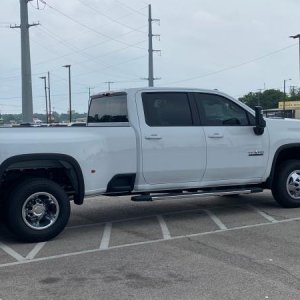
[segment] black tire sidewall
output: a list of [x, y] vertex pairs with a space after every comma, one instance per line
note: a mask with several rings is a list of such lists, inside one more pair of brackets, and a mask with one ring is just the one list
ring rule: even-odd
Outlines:
[[272, 188], [272, 192], [273, 196], [278, 203], [283, 207], [287, 208], [291, 208], [300, 207], [300, 199], [295, 199], [290, 196], [287, 190], [286, 185], [288, 177], [292, 172], [296, 170], [300, 170], [300, 161], [296, 160], [291, 160], [283, 162], [279, 167], [275, 175], [276, 178]]
[[[46, 241], [58, 235], [65, 227], [69, 219], [70, 213], [70, 202], [66, 193], [57, 183], [47, 179], [40, 179], [37, 178], [33, 179], [28, 179], [17, 185], [10, 195], [9, 199], [6, 204], [7, 208], [6, 223], [9, 228], [19, 240], [30, 242], [39, 242]], [[22, 217], [22, 210], [24, 203], [29, 196], [38, 192], [47, 192], [55, 197], [59, 206], [59, 214], [57, 220], [48, 228], [41, 230], [35, 230], [29, 227], [24, 221]]]

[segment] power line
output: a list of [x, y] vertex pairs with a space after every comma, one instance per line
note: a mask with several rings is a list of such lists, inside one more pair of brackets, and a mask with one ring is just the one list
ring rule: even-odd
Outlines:
[[[120, 49], [115, 49], [117, 50], [111, 51], [106, 53], [101, 56], [99, 56], [96, 58], [93, 57], [93, 58], [83, 61], [79, 62], [75, 62], [74, 65], [78, 65], [83, 64], [90, 61], [99, 59], [100, 58], [107, 56], [114, 53], [128, 49], [129, 48], [128, 46]], [[17, 76], [12, 76], [4, 77], [0, 78], [0, 80], [11, 81], [15, 80], [15, 79], [19, 78], [19, 75], [15, 75]], [[108, 69], [108, 68], [120, 65], [124, 63], [121, 63], [116, 65], [106, 66], [104, 64], [104, 69]], [[97, 72], [99, 71], [99, 67], [98, 69], [92, 69], [90, 68], [92, 71], [88, 73], [87, 74]], [[41, 72], [32, 74], [34, 76], [36, 76], [44, 74], [46, 72]], [[137, 58], [131, 59], [128, 61], [123, 62], [125, 63], [134, 60], [142, 58], [140, 57]], [[35, 66], [42, 64], [47, 62], [48, 61], [44, 61], [46, 62], [33, 64]], [[59, 80], [63, 80], [66, 81], [66, 79], [61, 77], [58, 75], [55, 76], [62, 78]], [[82, 84], [81, 82], [76, 83], [79, 84], [83, 86], [86, 86], [86, 84]], [[123, 72], [121, 73], [123, 73], [128, 76], [128, 75], [132, 76], [133, 75]], [[52, 71], [61, 67], [58, 67], [51, 70], [49, 71], [54, 72]], [[66, 57], [69, 55], [63, 55], [65, 56], [61, 56], [60, 58]], [[140, 41], [142, 42], [135, 43], [138, 44], [142, 43], [145, 41]], [[86, 73], [83, 73], [84, 76]], [[52, 59], [55, 60], [57, 59]]]
[[60, 38], [57, 34], [52, 32], [43, 25], [39, 27], [39, 30], [43, 32], [45, 34], [51, 38], [64, 46], [69, 48], [73, 50], [75, 49], [76, 51], [80, 48], [75, 47], [77, 46], [72, 45], [67, 42], [62, 38]]
[[[70, 55], [80, 53], [88, 49], [102, 45], [108, 41], [108, 40], [103, 42], [97, 43], [79, 50], [76, 50], [70, 53], [65, 54], [55, 58], [46, 60], [36, 63], [33, 64], [33, 66], [37, 66], [40, 65], [53, 61], [61, 59], [65, 57], [69, 57]], [[110, 55], [110, 54], [125, 50], [131, 47], [133, 46], [131, 45], [137, 45], [142, 43], [146, 41], [146, 40], [135, 43], [122, 48], [111, 51], [108, 52], [94, 59], [97, 59]], [[44, 46], [39, 42], [35, 41], [35, 39], [33, 39], [33, 41], [44, 48], [48, 51], [52, 53], [53, 51], [48, 48]], [[13, 78], [16, 78], [19, 76], [9, 76], [5, 78], [1, 78], [3, 79], [15, 77]], [[122, 36], [126, 35], [132, 32], [133, 31], [120, 35]], [[19, 68], [15, 69], [17, 70], [21, 69]], [[77, 63], [80, 64], [81, 62]]]
[[[76, 50], [70, 53], [65, 54], [55, 58], [46, 60], [33, 64], [35, 66], [47, 63], [53, 61], [61, 59], [65, 57], [68, 57], [73, 54], [78, 54], [88, 49], [99, 46], [104, 44], [106, 42], [102, 42], [84, 48], [82, 49]], [[115, 53], [130, 48], [135, 45], [141, 44], [146, 41], [144, 40], [133, 44], [129, 44], [128, 46], [118, 49], [110, 51], [102, 55], [98, 56], [94, 58], [95, 60], [111, 54], [111, 53]], [[81, 63], [80, 61], [79, 63]]]
[[0, 106], [4, 106], [13, 107], [21, 107], [21, 105], [11, 104], [2, 104], [1, 102]]
[[[100, 58], [104, 58], [102, 57], [108, 56], [114, 53], [128, 49], [131, 46], [129, 46], [119, 49], [115, 49], [117, 50], [110, 51], [102, 55], [97, 57], [93, 57], [90, 59], [83, 61], [76, 63], [78, 64], [76, 65], [81, 64], [95, 60], [98, 60]], [[147, 40], [143, 40], [133, 44], [131, 45], [136, 45], [144, 43]]]
[[[115, 38], [117, 38], [125, 36], [129, 34], [137, 31], [142, 32], [141, 28], [142, 29], [148, 26], [144, 25], [133, 29], [127, 32], [126, 32], [114, 37]], [[120, 16], [117, 20], [121, 20], [130, 16], [133, 15], [133, 12]], [[77, 42], [78, 38], [78, 33], [76, 33], [76, 36], [72, 38], [64, 40], [67, 42], [69, 42], [75, 39]], [[95, 44], [98, 45], [99, 45], [103, 43], [109, 42], [110, 41], [109, 39], [103, 42]], [[109, 26], [107, 24], [100, 28], [102, 28], [103, 29]], [[89, 31], [89, 30], [85, 28], [85, 30], [81, 33], [87, 33], [85, 32]], [[87, 48], [93, 47], [93, 45]]]
[[[124, 64], [137, 60], [141, 59], [146, 57], [146, 55], [145, 55], [131, 59], [128, 60], [118, 64], [106, 66], [105, 67], [101, 69], [101, 71], [107, 69], [118, 66]], [[91, 72], [78, 74], [75, 76], [73, 77], [77, 77], [90, 74], [94, 73], [99, 72], [99, 69]]]
[[148, 16], [140, 11], [141, 10], [142, 10], [148, 7], [148, 5], [144, 7], [139, 10], [133, 8], [122, 2], [118, 0], [115, 1], [117, 2], [123, 6], [124, 7], [130, 10], [131, 11], [132, 11], [145, 17], [146, 17]]
[[91, 10], [103, 16], [109, 20], [124, 27], [126, 27], [134, 31], [144, 34], [146, 34], [146, 32], [136, 29], [122, 22], [121, 22], [117, 19], [115, 19], [105, 14], [96, 8], [88, 4], [81, 0], [76, 0], [79, 2], [84, 6], [89, 8]]
[[[19, 99], [17, 100], [23, 99], [19, 96], [13, 96], [15, 97], [0, 98], [0, 101], [10, 100], [15, 99]], [[51, 94], [51, 97], [57, 97], [66, 96], [69, 94], [63, 93], [61, 94]], [[86, 92], [74, 92], [76, 93], [71, 93], [75, 95], [86, 94]], [[44, 95], [40, 95], [38, 96], [33, 97], [35, 98], [43, 98], [46, 96]], [[0, 102], [0, 105], [4, 105], [5, 104], [1, 104]]]
[[[41, 8], [39, 4], [39, 0], [36, 0], [36, 6], [35, 6], [30, 2], [29, 2], [32, 7], [38, 10], [44, 10], [46, 6], [44, 3], [44, 6]], [[34, 0], [30, 0], [32, 1]]]
[[238, 64], [228, 67], [216, 71], [201, 75], [177, 81], [166, 83], [169, 84], [175, 84], [202, 78], [217, 74], [224, 72], [241, 67], [242, 66], [252, 63], [256, 61], [261, 60], [268, 57], [276, 54], [283, 51], [296, 46], [298, 44], [293, 44], [288, 46], [271, 52], [262, 56], [246, 61], [242, 63]]
[[66, 47], [73, 50], [73, 51], [81, 54], [81, 53], [86, 56], [90, 58], [94, 58], [94, 57], [88, 54], [83, 51], [79, 51], [81, 50], [77, 47], [66, 42], [61, 38], [58, 37], [57, 34], [53, 33], [49, 30], [43, 26], [40, 26], [39, 29], [41, 31], [45, 34], [47, 35], [54, 40]]
[[[54, 7], [48, 4], [43, 0], [39, 0], [43, 3], [44, 3], [50, 8], [60, 14], [69, 19], [75, 23], [103, 37], [105, 37], [109, 39], [110, 40], [129, 46], [129, 44], [125, 42], [109, 36], [109, 35], [102, 33], [95, 29], [77, 20]], [[145, 50], [144, 48], [138, 47], [134, 47], [140, 49]]]

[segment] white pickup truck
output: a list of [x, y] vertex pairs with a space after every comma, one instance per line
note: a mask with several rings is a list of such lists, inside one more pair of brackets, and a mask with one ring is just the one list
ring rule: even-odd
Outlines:
[[264, 189], [271, 189], [274, 197], [282, 207], [300, 207], [300, 121], [288, 119], [263, 119], [260, 108], [256, 108], [255, 112], [242, 103], [216, 90], [183, 89], [173, 88], [142, 88], [106, 93], [100, 93], [91, 97], [87, 127], [42, 128], [0, 128], [0, 195], [2, 202], [2, 210], [7, 226], [19, 239], [31, 242], [44, 241], [54, 237], [64, 229], [70, 216], [70, 199], [76, 204], [82, 204], [85, 197], [93, 195], [132, 195], [133, 201], [151, 201], [161, 198], [182, 199], [198, 196], [242, 194], [260, 192]]

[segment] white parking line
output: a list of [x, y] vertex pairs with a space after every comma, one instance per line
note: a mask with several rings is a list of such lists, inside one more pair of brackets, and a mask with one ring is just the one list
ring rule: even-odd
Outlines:
[[[9, 263], [1, 264], [0, 268], [19, 265], [36, 262], [40, 262], [50, 260], [61, 258], [70, 257], [84, 254], [95, 253], [103, 251], [110, 251], [110, 250], [123, 248], [136, 246], [156, 243], [161, 242], [165, 242], [167, 239], [159, 239], [157, 240], [153, 240], [122, 245], [114, 246], [104, 249], [97, 249], [85, 250], [76, 252], [57, 255], [46, 257], [38, 258], [30, 260], [26, 260]], [[294, 218], [290, 219], [279, 220], [275, 223], [261, 223], [252, 225], [248, 225], [237, 227], [221, 230], [212, 231], [186, 235], [171, 237], [168, 241], [181, 239], [186, 238], [197, 237], [216, 234], [221, 233], [240, 230], [259, 227], [277, 225], [283, 223], [287, 223], [296, 221], [300, 221], [300, 218]]]
[[[157, 217], [157, 215], [144, 215], [146, 216], [142, 216], [129, 218], [114, 220], [110, 221], [113, 223], [118, 223], [134, 221], [139, 220], [143, 220], [148, 218], [150, 218], [148, 219]], [[206, 210], [204, 209], [190, 209], [188, 210], [183, 210], [168, 212], [164, 212], [162, 215], [164, 216], [189, 213], [193, 213], [202, 212]], [[106, 225], [106, 222], [97, 222], [99, 223], [94, 223], [78, 225], [67, 226], [66, 229], [76, 229], [94, 226]], [[212, 208], [217, 209], [221, 209], [229, 206], [218, 205], [220, 206], [215, 206]], [[244, 207], [241, 205], [233, 205], [230, 207]]]
[[219, 229], [224, 230], [228, 229], [224, 223], [211, 211], [209, 210], [202, 210], [205, 211], [207, 214], [212, 220], [219, 228]]
[[110, 240], [111, 232], [112, 228], [112, 224], [111, 222], [107, 222], [105, 225], [105, 226], [102, 238], [99, 249], [101, 250], [108, 249]]
[[1, 242], [0, 243], [0, 248], [9, 255], [18, 261], [21, 262], [25, 260], [25, 258], [18, 253], [8, 246]]
[[264, 212], [255, 207], [255, 206], [248, 204], [247, 206], [252, 210], [259, 214], [260, 215], [267, 220], [273, 223], [277, 223], [278, 221], [276, 219]]
[[164, 241], [165, 240], [170, 239], [171, 237], [171, 235], [166, 223], [164, 219], [161, 215], [157, 215], [157, 217], [159, 224], [160, 225]]
[[41, 243], [37, 243], [34, 248], [30, 251], [26, 257], [26, 259], [29, 259], [30, 260], [36, 257], [36, 256], [41, 250], [44, 246], [45, 246], [46, 242], [39, 242]]

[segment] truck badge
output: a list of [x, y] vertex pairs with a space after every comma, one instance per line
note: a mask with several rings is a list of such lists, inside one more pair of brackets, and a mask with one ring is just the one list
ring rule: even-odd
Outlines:
[[263, 156], [264, 155], [264, 151], [260, 151], [256, 150], [257, 151], [252, 151], [248, 152], [248, 156]]

